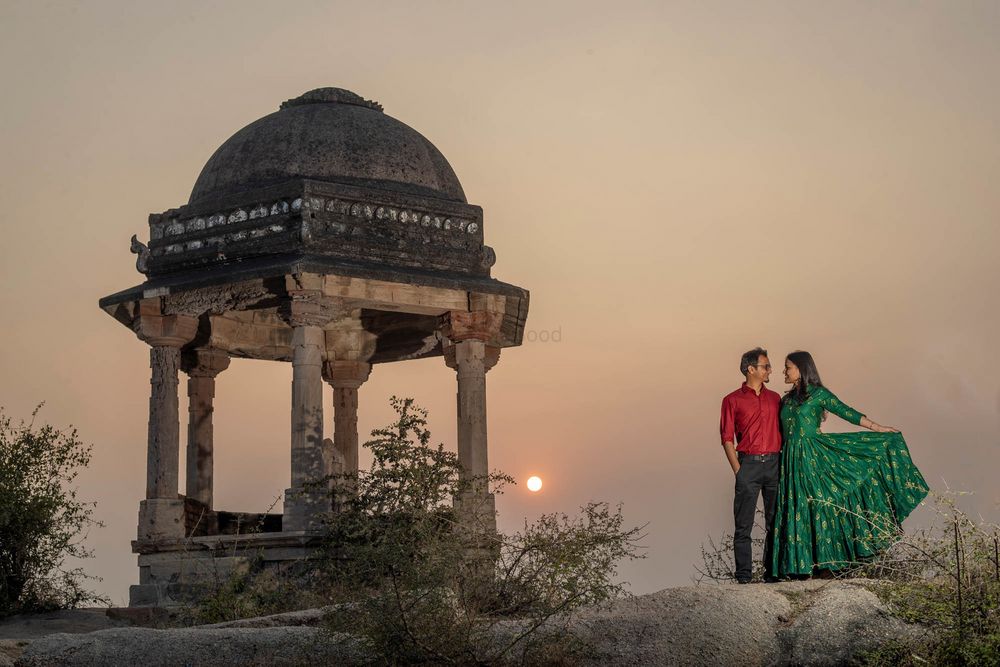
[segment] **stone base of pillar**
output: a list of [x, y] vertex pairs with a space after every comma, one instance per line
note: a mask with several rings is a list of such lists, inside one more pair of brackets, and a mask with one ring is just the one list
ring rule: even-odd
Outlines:
[[156, 607], [172, 607], [189, 605], [210, 594], [213, 588], [213, 581], [216, 587], [238, 573], [245, 573], [249, 570], [251, 558], [245, 555], [233, 556], [221, 556], [214, 553], [200, 550], [194, 554], [184, 551], [139, 555], [140, 584], [130, 586], [129, 607], [151, 606]]
[[185, 504], [183, 499], [149, 499], [140, 501], [137, 536], [138, 541], [155, 540], [172, 540], [185, 538]]
[[454, 506], [460, 526], [471, 535], [477, 534], [487, 536], [495, 535], [497, 531], [495, 498], [494, 494], [483, 494], [472, 491], [461, 494], [455, 498]]
[[492, 588], [495, 565], [500, 553], [500, 543], [497, 537], [495, 499], [494, 494], [485, 494], [469, 491], [456, 497], [454, 505], [457, 516], [458, 528], [461, 532], [460, 538], [464, 545], [464, 555], [460, 575], [460, 579], [464, 594], [474, 599], [480, 598], [486, 600], [489, 592]]
[[303, 563], [315, 556], [322, 547], [320, 535], [301, 532], [255, 532], [244, 534], [224, 534], [192, 537], [188, 539], [173, 542], [134, 544], [134, 549], [138, 554], [139, 584], [130, 587], [130, 607], [170, 607], [185, 606], [216, 593], [221, 582], [228, 580], [234, 573], [245, 572], [250, 565], [279, 573], [291, 568], [296, 573]]
[[158, 608], [189, 607], [207, 596], [210, 590], [208, 585], [195, 585], [180, 583], [172, 583], [170, 584], [148, 584], [130, 585], [129, 590], [129, 607], [149, 607]]
[[282, 517], [282, 532], [305, 531], [314, 531], [321, 528], [323, 516], [331, 511], [331, 499], [328, 491], [322, 490], [295, 488], [285, 489], [284, 511]]

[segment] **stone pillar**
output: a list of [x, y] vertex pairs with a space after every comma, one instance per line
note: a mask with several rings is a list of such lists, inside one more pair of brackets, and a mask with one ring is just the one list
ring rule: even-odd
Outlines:
[[487, 433], [486, 374], [499, 359], [499, 347], [487, 343], [492, 339], [494, 319], [488, 317], [493, 313], [453, 313], [449, 317], [445, 327], [445, 335], [448, 341], [444, 349], [445, 362], [456, 371], [458, 388], [457, 395], [457, 416], [458, 456], [464, 480], [471, 483], [467, 491], [455, 503], [466, 521], [473, 520], [481, 529], [492, 532], [496, 531], [495, 502], [485, 477], [489, 475]]
[[354, 474], [358, 473], [359, 449], [359, 441], [357, 424], [358, 398], [358, 390], [370, 375], [371, 367], [369, 363], [347, 360], [327, 361], [324, 367], [324, 377], [333, 389], [334, 423], [334, 448], [344, 459], [344, 473]]
[[310, 484], [319, 480], [327, 474], [323, 451], [322, 358], [324, 346], [324, 332], [319, 326], [296, 326], [292, 333], [293, 362], [291, 426], [291, 487], [286, 491], [283, 522], [283, 530], [290, 531], [307, 530], [316, 526], [317, 515], [327, 510], [329, 503], [325, 493], [319, 488], [311, 488]]
[[288, 299], [283, 308], [286, 321], [292, 326], [292, 363], [293, 367], [291, 419], [291, 483], [285, 494], [282, 531], [298, 531], [311, 530], [319, 527], [321, 515], [331, 510], [329, 491], [317, 485], [329, 472], [323, 434], [322, 376], [326, 342], [323, 327], [338, 315], [336, 304], [322, 293], [322, 276], [311, 274], [285, 276]]
[[140, 303], [140, 314], [135, 323], [136, 334], [150, 345], [151, 388], [148, 424], [146, 500], [140, 503], [138, 539], [184, 538], [183, 502], [179, 497], [179, 420], [178, 375], [181, 359], [181, 347], [192, 340], [197, 330], [197, 318], [180, 315], [159, 316], [159, 305], [155, 303]]
[[220, 350], [206, 348], [190, 350], [182, 354], [181, 367], [188, 375], [189, 416], [186, 465], [186, 496], [203, 504], [210, 511], [213, 506], [213, 459], [214, 455], [213, 402], [215, 394], [215, 377], [229, 367], [230, 359], [227, 353]]
[[150, 350], [151, 390], [149, 406], [147, 448], [147, 474], [146, 499], [176, 499], [178, 493], [179, 471], [179, 419], [178, 374], [180, 362], [180, 347], [153, 342]]

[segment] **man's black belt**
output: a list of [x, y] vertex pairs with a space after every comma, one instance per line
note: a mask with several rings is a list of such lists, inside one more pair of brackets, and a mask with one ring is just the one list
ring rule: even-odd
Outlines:
[[765, 462], [774, 460], [780, 457], [780, 453], [772, 453], [755, 455], [751, 455], [740, 453], [738, 453], [738, 458], [741, 463], [746, 461], [757, 462]]

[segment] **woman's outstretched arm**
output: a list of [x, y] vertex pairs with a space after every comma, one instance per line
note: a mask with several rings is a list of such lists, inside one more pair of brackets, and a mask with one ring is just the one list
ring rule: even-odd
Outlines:
[[900, 432], [895, 428], [880, 425], [858, 411], [839, 400], [836, 396], [826, 388], [825, 395], [820, 402], [824, 408], [851, 423], [859, 425], [867, 429], [877, 432]]

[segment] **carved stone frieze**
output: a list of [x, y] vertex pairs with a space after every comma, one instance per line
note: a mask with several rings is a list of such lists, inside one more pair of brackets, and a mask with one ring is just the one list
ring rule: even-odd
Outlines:
[[308, 326], [324, 327], [332, 321], [348, 316], [342, 302], [324, 295], [322, 290], [288, 290], [287, 298], [279, 307], [278, 313], [291, 327]]
[[263, 285], [262, 281], [249, 281], [239, 283], [195, 289], [168, 295], [164, 299], [164, 314], [182, 314], [194, 316], [205, 314], [220, 314], [230, 311], [240, 311], [250, 309], [265, 300], [276, 296]]

